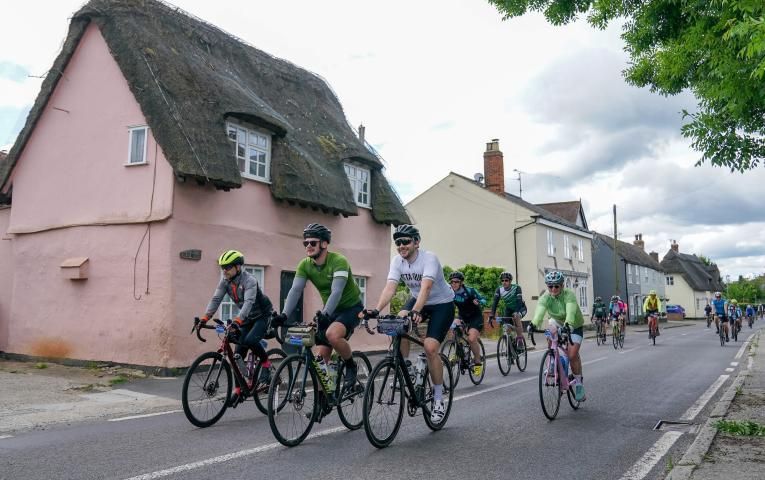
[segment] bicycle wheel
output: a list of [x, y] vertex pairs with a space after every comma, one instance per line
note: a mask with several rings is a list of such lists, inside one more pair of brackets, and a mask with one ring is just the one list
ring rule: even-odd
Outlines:
[[737, 342], [738, 332], [738, 326], [734, 321], [734, 324], [732, 328], [733, 334], [732, 336], [734, 340], [734, 342]]
[[618, 325], [614, 325], [612, 333], [612, 341], [614, 349], [618, 349], [618, 345], [620, 334]]
[[[482, 341], [479, 337], [478, 342], [480, 350], [480, 357], [482, 366], [481, 373], [479, 376], [474, 375], [473, 368], [470, 368], [468, 373], [471, 381], [474, 385], [479, 385], [485, 377], [486, 367], [486, 360], [485, 349]], [[469, 355], [472, 355], [472, 351], [470, 351]]]
[[269, 387], [268, 402], [268, 416], [271, 429], [276, 439], [285, 446], [294, 446], [299, 444], [307, 437], [318, 415], [319, 403], [318, 383], [315, 372], [309, 368], [303, 355], [295, 354], [284, 359], [276, 370]]
[[569, 387], [566, 391], [568, 401], [572, 409], [577, 410], [580, 406], [580, 402], [575, 399], [575, 395], [573, 391], [572, 392], [572, 387]]
[[402, 370], [394, 368], [394, 361], [390, 358], [386, 358], [376, 365], [370, 375], [365, 388], [363, 406], [363, 423], [366, 435], [371, 444], [378, 448], [385, 448], [393, 441], [400, 427], [404, 412], [404, 388], [406, 388]]
[[519, 339], [514, 347], [516, 354], [516, 364], [520, 372], [524, 372], [527, 366], [527, 345], [525, 339], [521, 336]]
[[337, 406], [337, 411], [343, 425], [350, 430], [355, 430], [361, 427], [363, 423], [363, 405], [364, 391], [371, 369], [371, 364], [364, 352], [354, 351], [352, 355], [357, 367], [357, 378], [354, 386], [350, 389], [345, 389], [343, 385], [345, 377], [345, 364], [341, 363], [337, 378], [338, 386], [336, 395], [339, 399]]
[[231, 367], [223, 358], [222, 354], [215, 352], [208, 352], [199, 356], [192, 364], [186, 374], [182, 389], [182, 403], [184, 412], [188, 420], [194, 425], [201, 428], [211, 426], [221, 418], [225, 411], [232, 393], [233, 385]]
[[512, 358], [508, 341], [508, 336], [503, 334], [499, 339], [497, 345], [497, 357], [499, 369], [503, 376], [507, 376], [511, 369], [512, 362]]
[[460, 366], [462, 354], [458, 350], [461, 346], [456, 344], [457, 340], [451, 339], [444, 342], [441, 347], [441, 353], [447, 357], [454, 380], [454, 385], [455, 389], [459, 381], [461, 366]]
[[[268, 414], [267, 404], [268, 400], [269, 385], [256, 384], [253, 396], [254, 401], [259, 411], [265, 415]], [[276, 370], [281, 362], [287, 357], [284, 351], [278, 348], [274, 348], [266, 352], [271, 364], [270, 370], [271, 378], [273, 378]], [[253, 378], [257, 381], [260, 377], [262, 369], [262, 365], [259, 361], [253, 372]]]
[[656, 336], [655, 327], [651, 326], [650, 328], [649, 326], [649, 334], [651, 338], [653, 345], [657, 344], [656, 343]]
[[624, 331], [620, 329], [619, 334], [619, 346], [622, 350], [624, 346], [624, 342], [625, 336]]
[[602, 327], [600, 323], [598, 323], [596, 329], [596, 342], [598, 346], [599, 346], [604, 343], [602, 337]]
[[550, 420], [554, 420], [559, 410], [561, 394], [559, 384], [559, 380], [557, 377], [556, 365], [554, 354], [549, 350], [545, 352], [540, 365], [539, 380], [539, 391], [542, 408], [544, 415]]
[[426, 366], [424, 388], [425, 395], [422, 407], [424, 419], [428, 427], [432, 430], [436, 431], [441, 429], [446, 423], [450, 413], [454, 390], [453, 380], [450, 369], [445, 366], [448, 364], [446, 356], [441, 354], [443, 377], [442, 399], [445, 409], [444, 417], [438, 422], [433, 422], [431, 418], [431, 412], [434, 401], [434, 393], [429, 373], [429, 369]]
[[719, 327], [719, 338], [721, 346], [722, 347], [726, 346], [725, 345], [725, 338], [723, 328], [721, 324]]

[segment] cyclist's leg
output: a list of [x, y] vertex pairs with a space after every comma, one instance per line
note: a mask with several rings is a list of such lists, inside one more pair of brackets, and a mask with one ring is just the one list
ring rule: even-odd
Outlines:
[[571, 342], [568, 347], [568, 355], [572, 373], [573, 373], [576, 381], [575, 388], [575, 393], [577, 400], [581, 401], [585, 400], [584, 388], [582, 378], [582, 361], [579, 353], [583, 339], [583, 327], [579, 327], [572, 330], [570, 338]]
[[523, 336], [523, 331], [522, 324], [521, 320], [522, 316], [521, 312], [512, 312], [510, 316], [512, 317], [514, 325], [515, 325], [516, 333], [518, 337], [519, 338]]
[[436, 389], [436, 398], [441, 399], [441, 388], [443, 384], [443, 367], [440, 357], [440, 344], [444, 339], [454, 319], [454, 307], [452, 302], [429, 306], [426, 306], [423, 310], [430, 314], [430, 318], [424, 344], [432, 383]]
[[719, 335], [720, 321], [719, 316], [716, 314], [714, 314], [714, 320], [716, 329], [716, 333], [718, 333]]
[[478, 343], [478, 339], [480, 335], [480, 329], [476, 327], [475, 323], [471, 322], [469, 325], [468, 336], [468, 341], [470, 345], [471, 350], [473, 354], [474, 363], [478, 364], [481, 363], [481, 354], [480, 347]]
[[253, 350], [253, 353], [258, 357], [261, 362], [268, 362], [268, 357], [266, 352], [261, 344], [267, 325], [266, 319], [257, 319], [251, 326], [246, 334], [243, 332], [242, 343], [247, 347]]
[[352, 360], [352, 352], [351, 347], [348, 341], [354, 330], [361, 320], [357, 316], [363, 309], [363, 305], [359, 304], [341, 311], [337, 311], [332, 315], [333, 320], [326, 332], [327, 341], [338, 353], [343, 360], [347, 362]]

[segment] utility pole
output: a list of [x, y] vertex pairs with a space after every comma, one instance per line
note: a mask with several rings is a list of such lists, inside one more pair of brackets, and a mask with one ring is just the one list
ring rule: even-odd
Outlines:
[[617, 225], [616, 206], [614, 203], [613, 208], [613, 220], [614, 224], [613, 235], [613, 261], [615, 277], [615, 292], [619, 292], [620, 282], [619, 283], [618, 266], [617, 243]]

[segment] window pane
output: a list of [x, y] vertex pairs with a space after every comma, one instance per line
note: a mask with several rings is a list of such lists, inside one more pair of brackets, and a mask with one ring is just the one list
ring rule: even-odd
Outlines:
[[236, 141], [237, 137], [237, 129], [234, 127], [229, 125], [227, 129], [227, 135], [230, 140], [235, 141]]
[[246, 172], [245, 165], [245, 160], [242, 158], [238, 158], [237, 161], [240, 172]]
[[240, 157], [245, 157], [245, 148], [243, 144], [237, 144], [237, 156]]
[[257, 175], [260, 177], [265, 178], [266, 176], [266, 166], [263, 164], [259, 164], [258, 167], [258, 171]]
[[237, 129], [237, 142], [243, 144], [247, 143], [246, 142], [246, 130], [242, 129]]
[[252, 161], [250, 161], [249, 164], [249, 174], [257, 176], [257, 163]]
[[146, 129], [135, 129], [131, 130], [131, 146], [129, 163], [142, 163], [145, 161], [144, 156], [145, 147]]

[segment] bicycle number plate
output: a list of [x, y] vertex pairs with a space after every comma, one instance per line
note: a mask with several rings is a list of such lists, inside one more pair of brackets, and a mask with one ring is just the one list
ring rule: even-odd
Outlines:
[[315, 330], [311, 327], [292, 327], [287, 330], [286, 341], [292, 345], [312, 347], [315, 343]]
[[221, 325], [217, 325], [215, 328], [216, 332], [220, 334], [225, 332], [225, 327]]
[[378, 332], [390, 336], [400, 336], [406, 334], [410, 328], [410, 320], [407, 318], [391, 318], [387, 319], [380, 319], [377, 328]]

